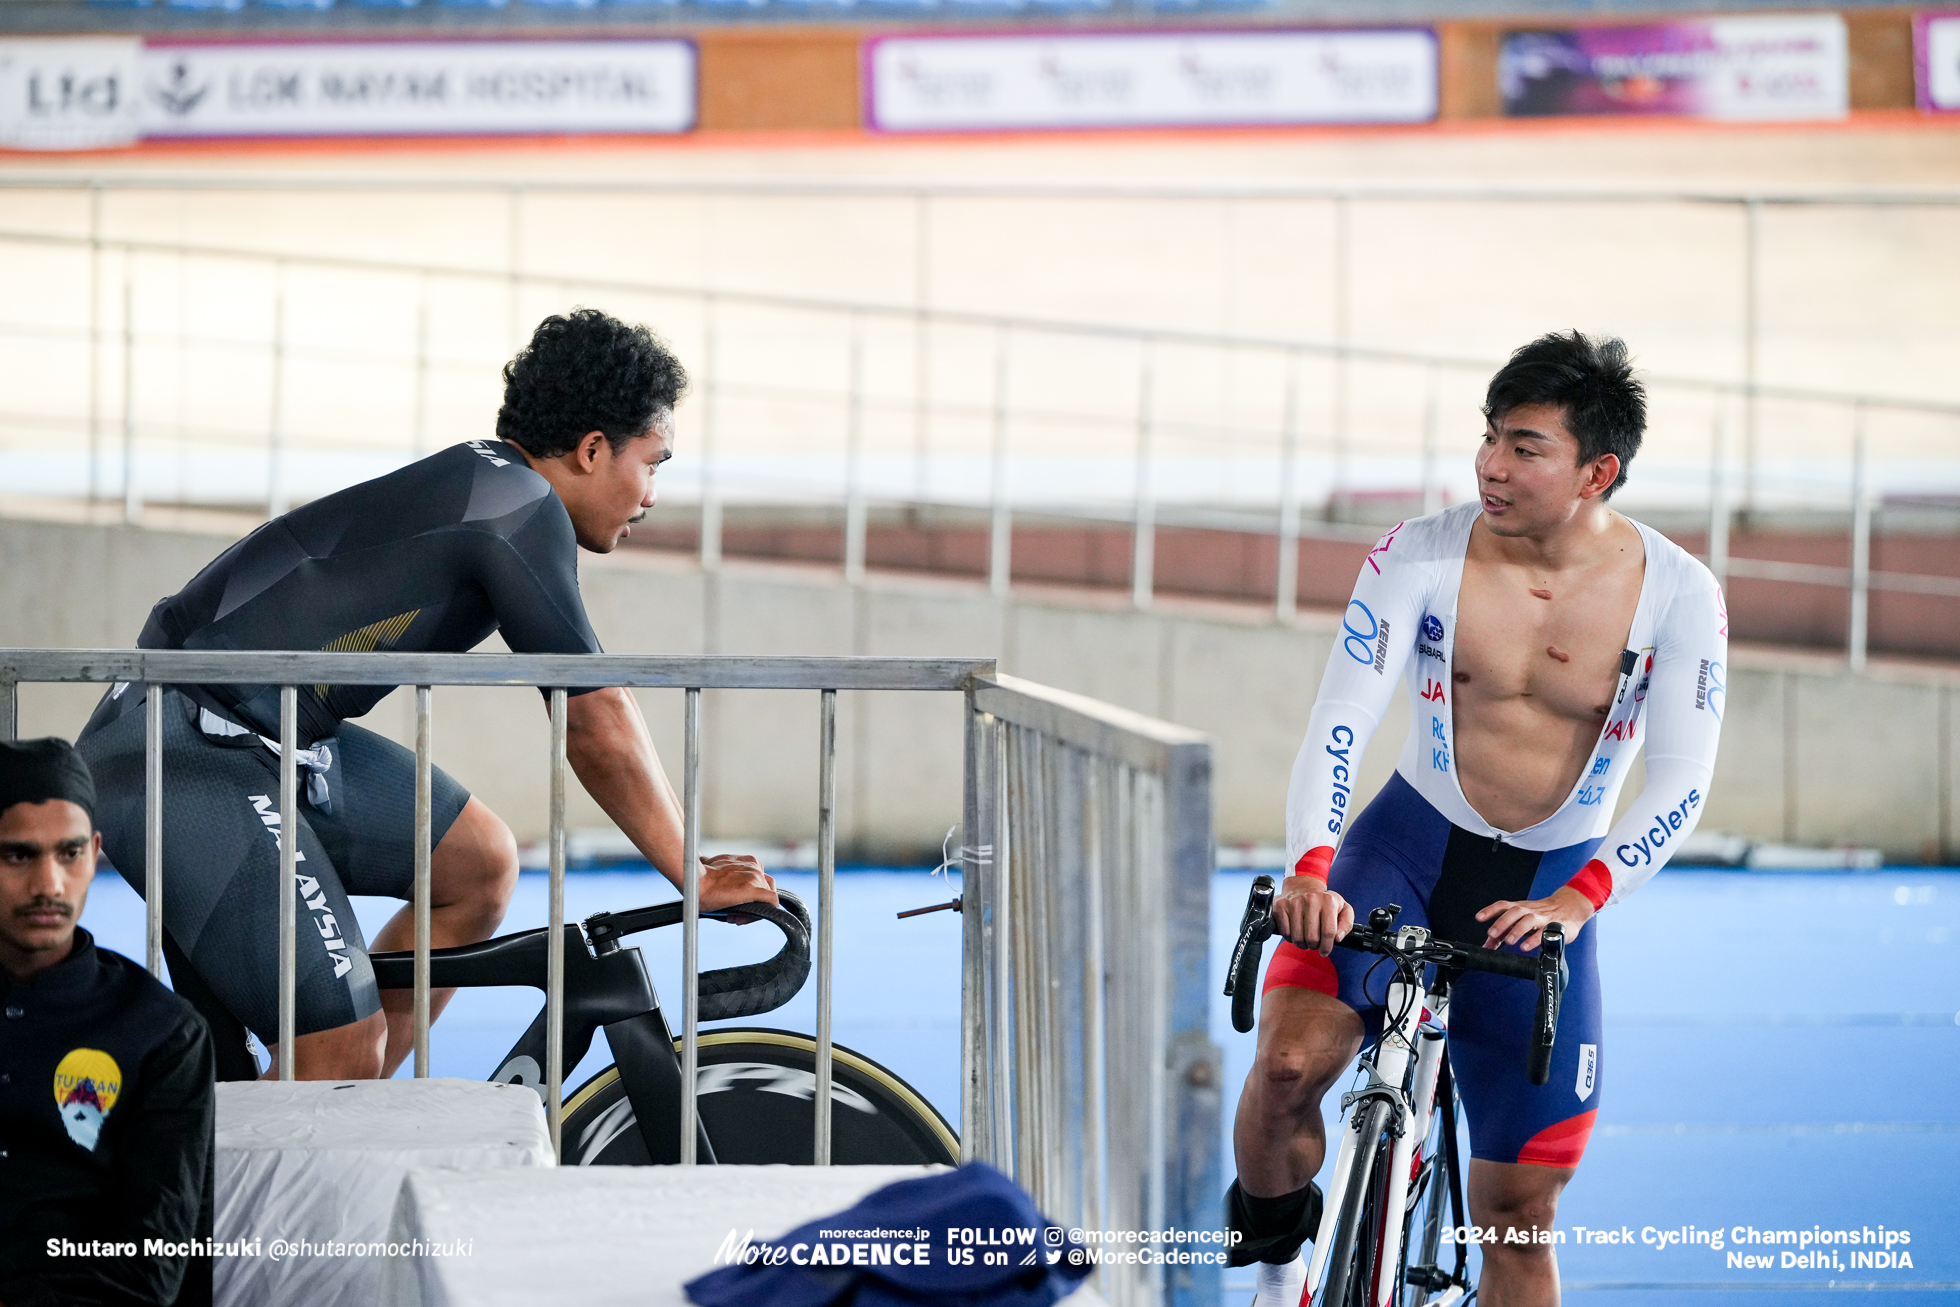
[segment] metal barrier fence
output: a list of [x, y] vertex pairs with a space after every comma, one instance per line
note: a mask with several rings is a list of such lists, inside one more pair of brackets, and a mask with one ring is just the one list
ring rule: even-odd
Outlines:
[[[1209, 887], [1213, 871], [1210, 743], [1199, 733], [1002, 675], [975, 683], [968, 696], [965, 919], [965, 1149], [1015, 1176], [1060, 1223], [1097, 1231], [1215, 1230], [1218, 1224], [1221, 1053], [1208, 1036]], [[1218, 1302], [1222, 1269], [1217, 1266], [1102, 1265], [1101, 1291], [1113, 1305]], [[1220, 1251], [1219, 1244], [1170, 1244], [1170, 1251]]]
[[[146, 965], [163, 975], [163, 808], [166, 801], [161, 688], [195, 684], [280, 685], [279, 831], [297, 828], [297, 687], [321, 684], [415, 685], [414, 1075], [428, 1076], [433, 686], [545, 686], [551, 715], [546, 1110], [554, 1148], [560, 1145], [563, 1088], [566, 691], [563, 685], [682, 689], [685, 711], [681, 1160], [695, 1160], [702, 689], [805, 689], [819, 693], [816, 1099], [830, 1102], [836, 782], [836, 711], [838, 691], [964, 691], [968, 701], [964, 812], [963, 1157], [985, 1159], [1021, 1180], [1049, 1215], [1067, 1225], [1132, 1229], [1214, 1227], [1218, 1185], [1219, 1051], [1208, 1040], [1207, 928], [1213, 843], [1210, 746], [1202, 735], [1085, 698], [996, 674], [991, 660], [914, 658], [459, 654], [0, 649], [0, 739], [16, 739], [21, 683], [122, 683], [144, 689]], [[280, 838], [277, 1076], [294, 1076], [297, 838]], [[1167, 1282], [1152, 1268], [1102, 1268], [1115, 1307], [1152, 1301], [1209, 1306], [1217, 1301], [1217, 1268], [1178, 1271]], [[830, 1114], [816, 1111], [812, 1156], [830, 1163]]]
[[[1870, 590], [1960, 597], [1960, 578], [1875, 571], [1870, 566], [1873, 512], [1888, 488], [1960, 494], [1960, 404], [1762, 380], [1764, 216], [1769, 213], [1960, 213], [1960, 193], [1949, 189], [1782, 192], [1380, 183], [1162, 186], [1091, 183], [705, 179], [640, 180], [72, 175], [25, 171], [0, 175], [0, 191], [86, 195], [87, 232], [0, 230], [0, 249], [86, 260], [88, 321], [0, 321], [0, 335], [86, 355], [86, 397], [60, 412], [0, 413], [0, 431], [87, 439], [87, 497], [118, 494], [132, 520], [145, 504], [141, 450], [200, 443], [265, 459], [256, 500], [274, 515], [304, 491], [293, 463], [322, 449], [405, 456], [440, 441], [437, 396], [464, 374], [487, 379], [535, 312], [598, 296], [682, 321], [701, 384], [693, 458], [703, 564], [720, 563], [725, 504], [759, 495], [842, 506], [844, 571], [862, 576], [871, 506], [956, 501], [987, 512], [991, 586], [1008, 588], [1017, 512], [1130, 526], [1132, 599], [1147, 606], [1155, 593], [1158, 527], [1214, 526], [1273, 538], [1278, 615], [1292, 614], [1300, 537], [1373, 534], [1333, 521], [1367, 458], [1406, 462], [1423, 510], [1442, 503], [1442, 413], [1466, 411], [1493, 359], [1372, 345], [1354, 338], [1357, 219], [1426, 205], [1610, 206], [1711, 212], [1736, 225], [1737, 373], [1730, 377], [1648, 374], [1655, 417], [1633, 490], [1706, 525], [1706, 558], [1717, 574], [1845, 589], [1851, 662], [1863, 664]], [[1332, 289], [1332, 329], [1325, 338], [1201, 331], [944, 308], [932, 301], [929, 266], [940, 214], [958, 202], [1087, 200], [1184, 205], [1325, 204], [1329, 247], [1310, 251]], [[886, 302], [658, 283], [526, 267], [523, 234], [535, 206], [574, 197], [858, 198], [902, 205], [914, 230], [911, 302]], [[140, 191], [487, 196], [507, 207], [507, 265], [471, 268], [113, 236], [102, 226], [105, 195]], [[173, 261], [181, 276], [272, 300], [264, 334], [143, 328], [134, 269], [147, 260]], [[1843, 518], [1851, 546], [1849, 567], [1732, 557], [1728, 541], [1735, 516], [1790, 503]], [[368, 316], [341, 342], [293, 322], [301, 278], [364, 279], [401, 301], [387, 317], [415, 326], [398, 348], [377, 347]], [[400, 389], [399, 439], [368, 442], [304, 431], [297, 379], [310, 366], [340, 391]], [[223, 420], [168, 422], [145, 410], [143, 359], [206, 357], [225, 366]], [[921, 470], [952, 431], [968, 450], [949, 486], [877, 474], [875, 436], [909, 426]], [[1171, 490], [1202, 459], [1244, 466], [1228, 507], [1201, 507]], [[1057, 472], [1016, 444], [1093, 443], [1109, 466], [1096, 486]], [[1259, 395], [1230, 412], [1213, 411], [1178, 389], [1181, 378], [1215, 365]], [[504, 322], [493, 342], [442, 346], [434, 323], [450, 301]], [[740, 471], [734, 437], [795, 429], [806, 453]], [[241, 376], [264, 372], [264, 396], [240, 407]], [[244, 269], [267, 284], [248, 293], [222, 280]], [[207, 478], [180, 473], [186, 496], [213, 495]], [[954, 358], [962, 386], [934, 377]], [[350, 388], [350, 371], [377, 381]], [[467, 433], [489, 434], [481, 413]]]

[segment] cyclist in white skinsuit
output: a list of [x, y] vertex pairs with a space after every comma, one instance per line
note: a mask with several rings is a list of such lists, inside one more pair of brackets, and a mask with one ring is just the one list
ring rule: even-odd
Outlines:
[[[1622, 899], [1653, 875], [1699, 820], [1713, 769], [1725, 681], [1727, 619], [1718, 588], [1706, 566], [1651, 528], [1636, 522], [1645, 550], [1645, 574], [1621, 666], [1619, 683], [1590, 762], [1556, 812], [1524, 830], [1500, 831], [1466, 801], [1453, 764], [1453, 658], [1458, 596], [1469, 535], [1482, 509], [1473, 502], [1398, 525], [1371, 550], [1345, 613], [1342, 642], [1330, 660], [1288, 788], [1288, 861], [1298, 869], [1326, 871], [1347, 822], [1353, 775], [1405, 667], [1413, 724], [1395, 772], [1452, 825], [1524, 850], [1552, 850], [1599, 838], [1602, 852], [1569, 881], [1599, 907]], [[1606, 829], [1643, 736], [1647, 737], [1646, 785], [1621, 820]]]
[[[1275, 925], [1284, 937], [1265, 975], [1258, 1053], [1234, 1125], [1240, 1177], [1228, 1195], [1228, 1220], [1244, 1237], [1232, 1259], [1260, 1264], [1260, 1307], [1299, 1300], [1299, 1244], [1313, 1233], [1319, 1195], [1310, 1182], [1326, 1154], [1319, 1101], [1380, 1017], [1383, 985], [1365, 982], [1374, 958], [1332, 947], [1358, 914], [1392, 902], [1403, 906], [1401, 921], [1467, 945], [1534, 950], [1549, 921], [1564, 926], [1571, 974], [1549, 1083], [1534, 1089], [1523, 1076], [1535, 994], [1529, 985], [1476, 973], [1457, 982], [1449, 1037], [1452, 1065], [1471, 1125], [1470, 1218], [1524, 1233], [1525, 1247], [1485, 1249], [1483, 1289], [1507, 1306], [1557, 1301], [1556, 1263], [1529, 1235], [1550, 1226], [1559, 1193], [1584, 1151], [1600, 1106], [1604, 1064], [1594, 913], [1650, 878], [1693, 830], [1706, 804], [1722, 713], [1727, 621], [1719, 589], [1707, 569], [1661, 535], [1606, 508], [1645, 429], [1644, 397], [1618, 341], [1590, 341], [1574, 332], [1526, 345], [1491, 382], [1478, 501], [1396, 526], [1368, 554], [1343, 620], [1290, 781], [1287, 820], [1291, 871], [1275, 903]], [[1395, 774], [1361, 813], [1353, 811], [1357, 768], [1403, 675], [1414, 716]], [[1620, 822], [1611, 819], [1634, 756], [1647, 747], [1647, 782]]]

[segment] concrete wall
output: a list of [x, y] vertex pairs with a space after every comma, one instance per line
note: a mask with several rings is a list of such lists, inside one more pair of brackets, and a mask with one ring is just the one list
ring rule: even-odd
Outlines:
[[[850, 588], [833, 569], [732, 563], [711, 577], [684, 560], [633, 551], [583, 561], [582, 584], [593, 622], [607, 648], [618, 652], [994, 655], [1003, 670], [1211, 732], [1217, 743], [1217, 833], [1225, 842], [1278, 843], [1286, 781], [1337, 622], [1317, 613], [1282, 628], [1254, 606], [1168, 601], [1146, 614], [1105, 593], [1024, 588], [1004, 603], [970, 582], [882, 575]], [[1901, 860], [1953, 859], [1959, 851], [1960, 669], [1893, 666], [1856, 678], [1828, 658], [1737, 649], [1732, 660], [1724, 738], [1705, 827], [1772, 841], [1874, 844]], [[154, 600], [174, 590], [230, 540], [225, 534], [0, 519], [0, 646], [129, 646]], [[956, 695], [846, 694], [840, 705], [840, 837], [861, 855], [914, 858], [936, 849], [959, 812], [960, 702]], [[810, 839], [815, 831], [817, 700], [811, 692], [728, 692], [706, 696], [705, 813], [711, 836]], [[523, 840], [540, 836], [544, 825], [546, 718], [533, 691], [438, 690], [437, 760], [505, 816]], [[23, 732], [73, 734], [98, 693], [82, 687], [23, 687]], [[673, 690], [640, 692], [662, 756], [679, 758], [681, 694]], [[1407, 722], [1399, 700], [1364, 764], [1363, 787], [1371, 791], [1391, 771]], [[362, 723], [404, 741], [409, 738], [409, 696], [393, 695]], [[598, 809], [575, 791], [572, 825], [603, 825]]]

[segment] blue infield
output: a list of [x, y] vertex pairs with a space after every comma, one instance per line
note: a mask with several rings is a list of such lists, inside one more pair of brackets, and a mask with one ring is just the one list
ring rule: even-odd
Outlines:
[[[1960, 871], [1898, 868], [1846, 875], [1667, 871], [1599, 921], [1608, 1031], [1599, 1128], [1559, 1211], [1560, 1261], [1567, 1302], [1630, 1307], [1814, 1300], [1815, 1293], [1882, 1292], [1885, 1304], [1960, 1303], [1960, 1029]], [[839, 876], [835, 1038], [893, 1068], [954, 1119], [958, 1109], [960, 921], [949, 912], [898, 922], [895, 911], [951, 899], [959, 883], [906, 871], [857, 871]], [[434, 1074], [486, 1078], [542, 1001], [534, 990], [462, 991], [434, 1031]], [[567, 877], [567, 917], [667, 900], [673, 892], [646, 872], [585, 872]], [[141, 904], [115, 875], [98, 878], [84, 921], [105, 945], [141, 957]], [[1787, 1265], [1814, 1249], [1748, 1242], [1748, 1231], [1881, 1231], [1895, 1239], [1877, 1267], [1852, 1264], [1871, 1244], [1818, 1243], [1808, 1265]], [[703, 968], [755, 960], [774, 950], [773, 929], [707, 924], [702, 933]], [[1252, 1056], [1252, 1036], [1231, 1032], [1226, 999], [1214, 996], [1212, 1027], [1226, 1064], [1226, 1174], [1230, 1176], [1229, 1121]], [[1221, 872], [1213, 885], [1213, 973], [1219, 981], [1253, 873]], [[678, 992], [679, 931], [638, 936], [663, 994]], [[524, 875], [506, 930], [544, 922], [545, 878]], [[814, 1029], [814, 984], [788, 1006], [751, 1023]], [[371, 937], [398, 904], [356, 899], [364, 931]], [[566, 1082], [575, 1087], [609, 1060], [600, 1042]], [[789, 873], [778, 878], [815, 907], [815, 876]], [[1631, 1241], [1579, 1242], [1581, 1228]], [[1251, 1283], [1233, 1272], [1228, 1302]]]

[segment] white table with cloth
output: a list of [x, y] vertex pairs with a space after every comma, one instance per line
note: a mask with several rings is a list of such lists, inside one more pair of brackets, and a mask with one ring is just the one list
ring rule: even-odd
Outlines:
[[[770, 1239], [824, 1215], [848, 1209], [877, 1188], [946, 1168], [907, 1166], [564, 1167], [550, 1172], [414, 1170], [404, 1180], [388, 1238], [396, 1244], [422, 1240], [422, 1253], [390, 1258], [382, 1300], [386, 1307], [535, 1307], [541, 1303], [576, 1303], [583, 1307], [683, 1307], [684, 1283], [715, 1268], [716, 1254], [730, 1234]], [[1064, 1301], [1068, 1307], [1099, 1307], [1094, 1291], [1081, 1289]]]
[[371, 1250], [348, 1256], [344, 1246], [384, 1242], [405, 1174], [417, 1166], [538, 1173], [555, 1166], [541, 1101], [532, 1089], [451, 1078], [384, 1081], [235, 1082], [216, 1086], [215, 1239], [256, 1245], [243, 1255], [216, 1258], [213, 1283], [218, 1307], [333, 1306], [370, 1307], [379, 1297], [386, 1257]]

